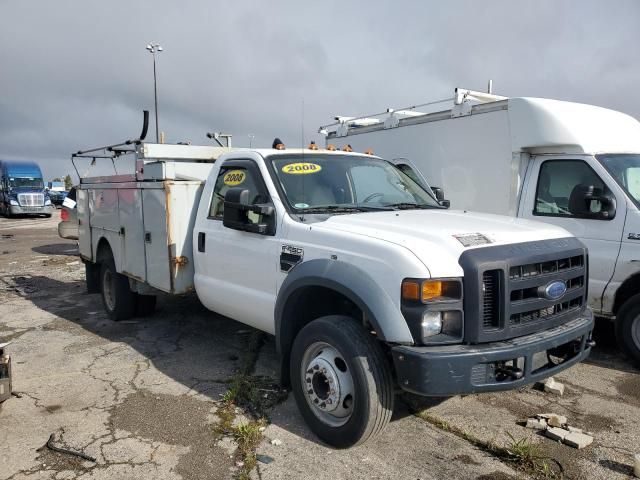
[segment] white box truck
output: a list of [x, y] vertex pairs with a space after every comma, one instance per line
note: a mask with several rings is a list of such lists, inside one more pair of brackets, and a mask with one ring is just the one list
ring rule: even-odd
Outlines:
[[177, 294], [193, 290], [208, 309], [274, 335], [281, 360], [281, 382], [290, 386], [304, 418], [315, 433], [331, 445], [348, 448], [378, 434], [390, 420], [396, 388], [424, 395], [439, 396], [510, 389], [543, 379], [586, 358], [592, 347], [593, 316], [587, 305], [587, 249], [564, 229], [550, 225], [494, 215], [447, 211], [428, 190], [387, 161], [370, 155], [313, 149], [251, 149], [150, 144], [139, 139], [74, 154], [74, 162], [107, 159], [119, 172], [99, 177], [82, 176], [77, 192], [80, 254], [86, 265], [88, 291], [101, 293], [105, 310], [114, 321], [153, 311], [157, 292]]
[[615, 321], [615, 329], [620, 346], [633, 358], [640, 362], [640, 122], [622, 113], [594, 106], [539, 98], [508, 98], [456, 88], [452, 108], [429, 113], [419, 112], [419, 108], [438, 104], [442, 101], [360, 117], [336, 117], [337, 122], [320, 128], [328, 144], [349, 144], [355, 150], [373, 149], [376, 155], [392, 160], [406, 171], [417, 168], [416, 174], [438, 188], [433, 189], [440, 194], [444, 191], [451, 206], [456, 209], [487, 212], [540, 221], [563, 227], [585, 243], [589, 251], [589, 303], [595, 314]]

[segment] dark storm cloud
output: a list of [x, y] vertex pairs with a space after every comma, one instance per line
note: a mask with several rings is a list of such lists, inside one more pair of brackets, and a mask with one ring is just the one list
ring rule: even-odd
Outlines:
[[40, 161], [49, 177], [71, 171], [68, 156], [71, 151], [129, 138], [139, 133], [142, 108], [153, 109], [151, 56], [143, 49], [148, 41], [159, 41], [166, 50], [158, 58], [160, 127], [171, 141], [206, 142], [205, 131], [220, 130], [234, 134], [235, 145], [247, 146], [249, 134], [255, 134], [254, 145], [268, 146], [275, 135], [293, 146], [317, 138], [316, 129], [336, 114], [363, 114], [450, 96], [455, 85], [484, 90], [488, 78], [493, 78], [496, 91], [501, 94], [552, 97], [602, 105], [640, 116], [640, 99], [633, 92], [640, 79], [636, 47], [640, 41], [640, 5], [637, 1], [595, 2], [579, 1], [415, 2], [193, 1], [22, 1], [0, 2], [0, 157], [33, 158]]

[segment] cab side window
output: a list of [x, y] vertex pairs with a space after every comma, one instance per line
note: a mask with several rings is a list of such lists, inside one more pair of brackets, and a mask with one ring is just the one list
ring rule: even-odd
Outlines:
[[[537, 187], [535, 205], [533, 214], [545, 216], [572, 216], [569, 206], [572, 194], [576, 195], [586, 187], [592, 186], [601, 192], [607, 192], [605, 184], [589, 165], [580, 160], [548, 160], [541, 165]], [[602, 207], [600, 202], [593, 201], [590, 208], [594, 212], [599, 212]]]
[[[238, 165], [229, 165], [221, 168], [214, 187], [208, 218], [211, 219], [222, 220], [224, 213], [224, 197], [227, 191], [231, 188], [238, 187], [249, 191], [249, 204], [254, 205], [268, 202], [269, 198], [257, 168], [247, 168], [250, 166]], [[250, 212], [247, 214], [251, 223], [261, 223], [261, 215]]]

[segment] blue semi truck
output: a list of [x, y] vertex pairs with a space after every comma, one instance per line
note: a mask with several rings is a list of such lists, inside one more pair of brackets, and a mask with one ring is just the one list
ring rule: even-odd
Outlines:
[[49, 218], [55, 210], [44, 184], [43, 177], [40, 167], [34, 162], [0, 160], [0, 214], [7, 216], [20, 215], [43, 215]]

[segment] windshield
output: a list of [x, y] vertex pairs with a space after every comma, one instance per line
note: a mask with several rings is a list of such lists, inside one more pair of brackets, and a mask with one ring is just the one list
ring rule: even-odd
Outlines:
[[32, 177], [9, 177], [9, 187], [18, 189], [22, 188], [33, 188], [42, 189], [44, 186], [42, 178]]
[[400, 170], [388, 162], [377, 158], [349, 155], [312, 155], [306, 156], [270, 156], [275, 173], [290, 206], [299, 213], [328, 211], [353, 210], [367, 211], [374, 210], [389, 210], [405, 208], [441, 208], [435, 199], [421, 186]]
[[623, 188], [640, 209], [640, 154], [604, 154], [595, 156], [619, 184]]

